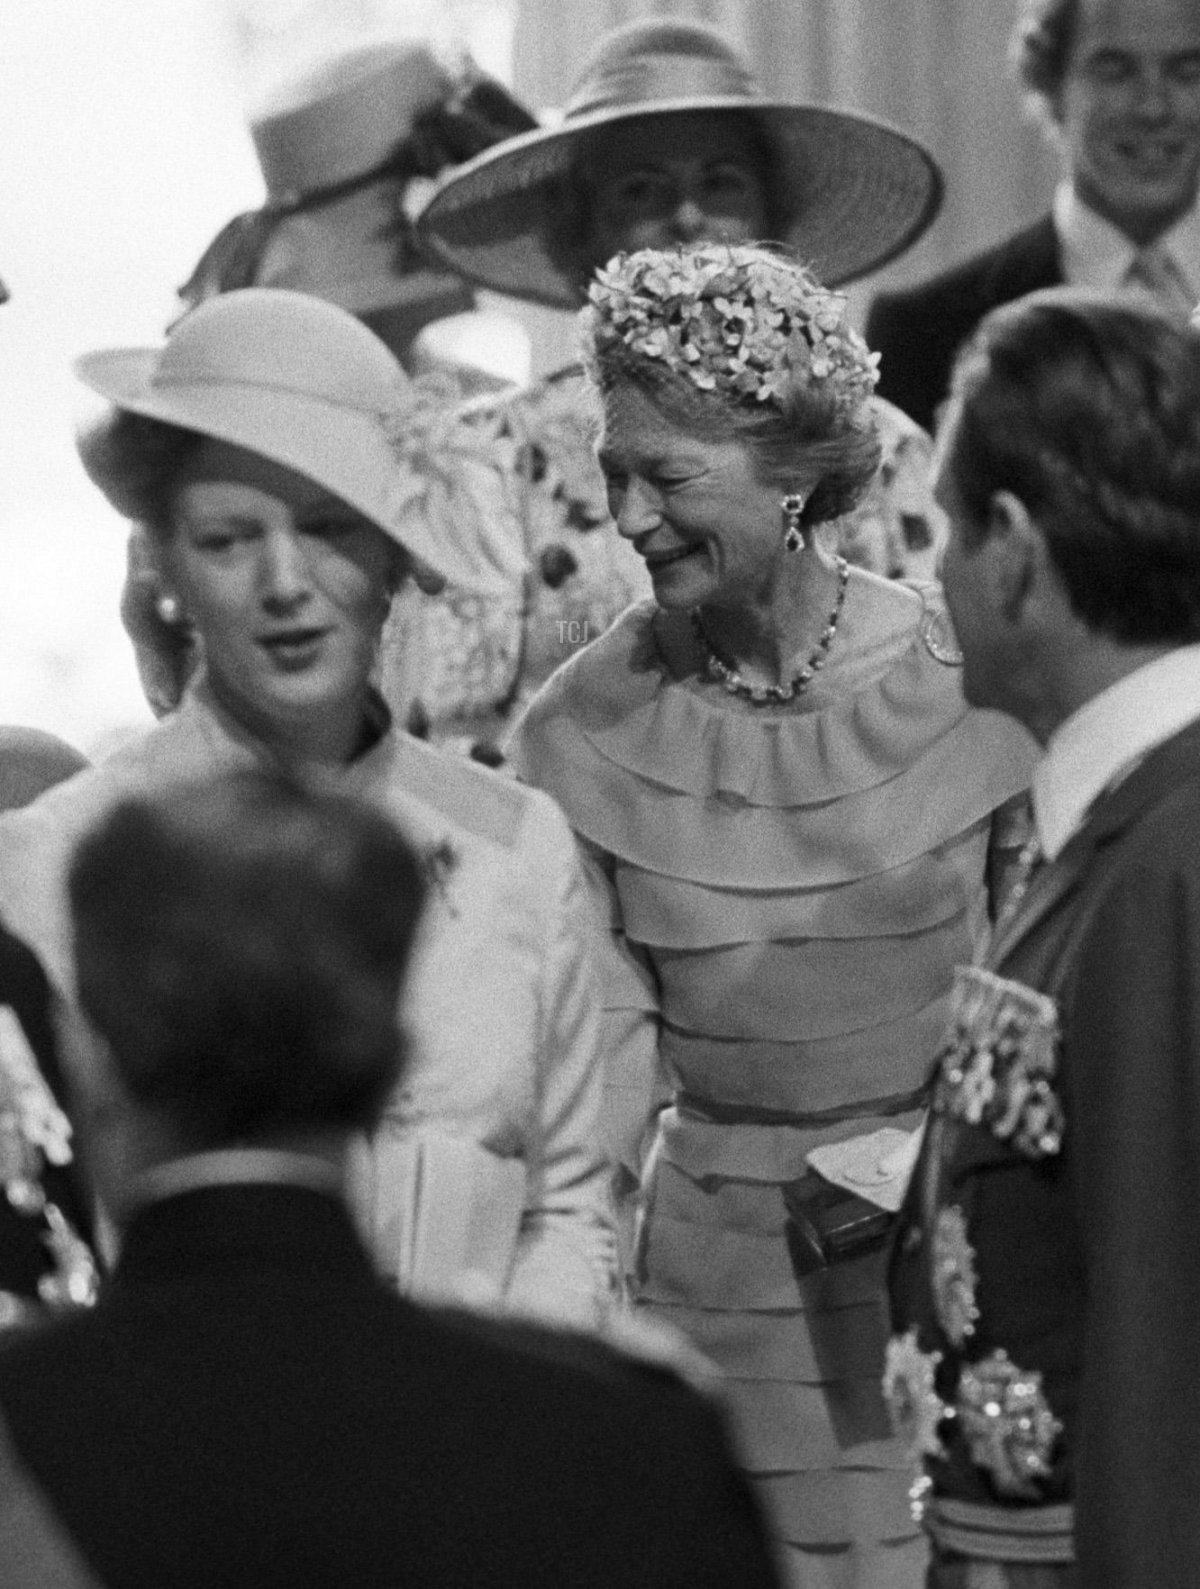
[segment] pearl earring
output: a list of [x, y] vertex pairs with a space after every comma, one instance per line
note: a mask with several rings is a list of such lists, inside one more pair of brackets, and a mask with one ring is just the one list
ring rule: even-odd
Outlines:
[[165, 625], [172, 627], [178, 626], [182, 620], [182, 610], [178, 599], [173, 595], [166, 593], [162, 593], [155, 599], [155, 610], [158, 617]]
[[802, 515], [805, 504], [804, 496], [790, 492], [782, 498], [781, 509], [784, 534], [784, 546], [787, 553], [796, 554], [805, 547], [805, 537], [802, 525]]

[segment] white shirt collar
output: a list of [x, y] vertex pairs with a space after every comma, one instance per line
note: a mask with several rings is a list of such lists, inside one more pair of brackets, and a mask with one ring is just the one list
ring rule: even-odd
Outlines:
[[[1072, 285], [1106, 291], [1123, 285], [1138, 248], [1123, 232], [1092, 210], [1078, 196], [1069, 182], [1060, 183], [1055, 192], [1052, 214], [1061, 246], [1064, 277]], [[1156, 246], [1169, 255], [1195, 298], [1200, 301], [1200, 204], [1196, 205], [1156, 241]]]
[[1141, 667], [1097, 695], [1065, 720], [1051, 737], [1031, 780], [1034, 820], [1044, 856], [1053, 860], [1083, 823], [1095, 799], [1129, 772], [1149, 752], [1200, 717], [1200, 643], [1181, 647]]

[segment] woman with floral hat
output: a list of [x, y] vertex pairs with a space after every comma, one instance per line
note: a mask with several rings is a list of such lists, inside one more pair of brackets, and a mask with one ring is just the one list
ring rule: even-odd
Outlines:
[[[507, 139], [443, 176], [417, 224], [431, 254], [478, 286], [556, 308], [581, 305], [593, 271], [617, 252], [703, 241], [779, 240], [837, 285], [874, 271], [914, 243], [938, 213], [942, 177], [922, 145], [891, 126], [849, 111], [771, 99], [728, 39], [702, 23], [654, 18], [619, 27], [601, 38], [554, 123]], [[454, 591], [424, 605], [384, 640], [384, 684], [397, 700], [414, 692], [439, 736], [496, 744], [519, 709], [560, 662], [605, 629], [629, 602], [650, 593], [644, 570], [613, 530], [592, 453], [594, 423], [579, 369], [570, 367], [477, 411], [477, 421], [513, 438], [518, 537], [526, 571], [502, 599], [483, 603]], [[929, 437], [888, 404], [874, 404], [884, 454], [878, 476], [838, 529], [848, 559], [888, 575], [932, 575], [943, 520], [928, 491]]]
[[[421, 853], [431, 899], [405, 1011], [413, 1059], [381, 1125], [359, 1155], [356, 1194], [367, 1237], [383, 1270], [408, 1291], [596, 1325], [605, 1317], [614, 1271], [606, 1166], [595, 1140], [599, 1093], [598, 1016], [582, 881], [569, 828], [547, 798], [395, 731], [372, 678], [380, 631], [397, 587], [423, 569], [486, 592], [495, 573], [435, 539], [431, 505], [496, 463], [478, 434], [450, 427], [442, 402], [427, 403], [382, 342], [344, 310], [300, 293], [253, 287], [214, 298], [179, 321], [162, 347], [101, 350], [78, 361], [78, 375], [111, 406], [81, 443], [85, 465], [113, 504], [147, 526], [158, 573], [161, 621], [191, 636], [198, 664], [181, 704], [138, 741], [0, 821], [0, 916], [36, 953], [73, 1010], [74, 963], [64, 885], [74, 842], [124, 794], [263, 763], [336, 784], [389, 812]], [[89, 1035], [69, 1024], [65, 1069], [89, 1063]], [[451, 479], [437, 469], [449, 454], [459, 461]]]
[[905, 1499], [911, 1476], [889, 1433], [880, 1388], [886, 1330], [881, 1250], [841, 1258], [789, 1243], [786, 1199], [816, 1219], [830, 1187], [869, 1189], [882, 1205], [919, 1112], [954, 965], [969, 958], [989, 919], [988, 858], [997, 809], [1027, 785], [1034, 746], [1009, 720], [964, 705], [954, 640], [935, 585], [890, 581], [849, 565], [837, 548], [835, 524], [870, 488], [881, 454], [871, 397], [876, 362], [846, 321], [844, 300], [791, 259], [753, 246], [716, 244], [621, 255], [597, 275], [583, 319], [584, 362], [603, 409], [599, 456], [618, 533], [643, 560], [654, 592], [554, 674], [518, 723], [510, 753], [520, 775], [558, 799], [587, 851], [614, 950], [608, 963], [610, 1129], [635, 1169], [652, 1077], [666, 1090], [645, 1168], [634, 1280], [639, 1307], [682, 1330], [725, 1374], [746, 1465], [756, 1476], [797, 1586], [918, 1585], [923, 1553]]

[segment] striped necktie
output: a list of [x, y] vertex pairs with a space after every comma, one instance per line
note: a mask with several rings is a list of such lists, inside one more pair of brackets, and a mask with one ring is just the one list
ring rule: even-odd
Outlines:
[[1158, 245], [1151, 245], [1138, 251], [1126, 272], [1126, 283], [1151, 298], [1170, 313], [1186, 318], [1191, 315], [1197, 304], [1198, 292], [1189, 285], [1183, 273], [1169, 252]]

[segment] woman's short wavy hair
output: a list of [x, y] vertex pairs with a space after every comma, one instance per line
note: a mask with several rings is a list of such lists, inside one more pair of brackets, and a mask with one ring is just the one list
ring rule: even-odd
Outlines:
[[401, 1070], [405, 1050], [397, 1009], [424, 893], [421, 866], [406, 840], [383, 815], [351, 799], [270, 774], [245, 772], [121, 800], [81, 842], [68, 875], [79, 990], [83, 1010], [110, 1047], [119, 1076], [132, 1098], [170, 1122], [184, 1140], [198, 1147], [216, 1147], [279, 1130], [312, 1128], [337, 1131], [371, 1125]]
[[1127, 644], [1180, 644], [1200, 641], [1200, 335], [1153, 306], [1069, 288], [1047, 289], [990, 312], [957, 358], [945, 426], [945, 458], [964, 517], [959, 531], [968, 547], [985, 539], [994, 495], [1005, 490], [1018, 498], [1036, 521], [1075, 611], [1091, 627]]
[[206, 439], [196, 431], [110, 405], [76, 437], [76, 446], [87, 475], [122, 516], [145, 527], [157, 542], [169, 540], [176, 496], [187, 465]]

